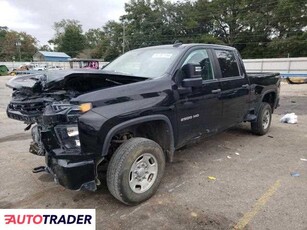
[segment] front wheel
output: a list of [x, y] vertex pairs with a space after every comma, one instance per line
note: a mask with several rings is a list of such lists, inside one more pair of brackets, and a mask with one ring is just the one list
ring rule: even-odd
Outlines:
[[266, 102], [262, 102], [259, 109], [257, 117], [257, 119], [255, 122], [251, 122], [251, 129], [253, 133], [258, 135], [262, 135], [266, 134], [269, 130], [271, 123], [272, 114], [272, 110], [271, 106], [267, 103]]
[[113, 155], [108, 166], [107, 175], [107, 182], [108, 188], [112, 195], [120, 201], [129, 205], [136, 205], [150, 198], [157, 190], [164, 173], [165, 163], [165, 156], [160, 146], [155, 142], [151, 140], [143, 138], [131, 138], [120, 146]]

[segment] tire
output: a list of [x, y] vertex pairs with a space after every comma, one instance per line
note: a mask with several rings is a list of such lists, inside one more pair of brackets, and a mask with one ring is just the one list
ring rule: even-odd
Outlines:
[[165, 167], [165, 156], [160, 146], [155, 142], [151, 140], [143, 138], [131, 138], [122, 144], [114, 153], [109, 163], [107, 173], [107, 185], [110, 192], [116, 199], [128, 205], [136, 205], [149, 199], [157, 190], [163, 176]]
[[272, 115], [272, 110], [271, 106], [267, 103], [266, 102], [262, 102], [259, 109], [257, 117], [257, 119], [255, 122], [251, 122], [251, 129], [254, 134], [259, 135], [264, 135], [269, 131], [271, 123]]

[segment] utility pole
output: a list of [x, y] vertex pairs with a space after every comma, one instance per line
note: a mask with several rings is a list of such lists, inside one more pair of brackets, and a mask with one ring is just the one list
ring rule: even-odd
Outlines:
[[125, 24], [123, 21], [123, 37], [122, 48], [122, 52], [124, 55], [125, 49]]
[[16, 46], [19, 58], [19, 62], [21, 62], [21, 49], [22, 41], [25, 39], [23, 37], [19, 35], [15, 44]]
[[19, 40], [17, 40], [16, 45], [19, 57], [19, 62], [21, 62], [21, 41]]

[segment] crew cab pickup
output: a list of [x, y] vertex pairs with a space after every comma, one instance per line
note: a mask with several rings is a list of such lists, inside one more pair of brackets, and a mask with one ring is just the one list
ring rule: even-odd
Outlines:
[[246, 73], [241, 57], [234, 47], [204, 44], [178, 44], [142, 48], [130, 51], [119, 57], [109, 64], [102, 70], [82, 70], [58, 71], [15, 77], [6, 84], [13, 89], [12, 99], [7, 108], [7, 117], [25, 122], [28, 130], [32, 127], [33, 141], [30, 145], [30, 152], [45, 157], [46, 165], [34, 169], [34, 172], [46, 171], [51, 174], [60, 185], [73, 190], [86, 189], [95, 191], [100, 183], [99, 174], [100, 168], [107, 168], [107, 186], [112, 195], [125, 204], [134, 205], [149, 199], [157, 190], [164, 172], [165, 162], [173, 160], [175, 150], [200, 137], [206, 137], [223, 131], [241, 122], [251, 122], [251, 132], [261, 136], [268, 132], [271, 122], [271, 115], [279, 103], [280, 77], [278, 73]]

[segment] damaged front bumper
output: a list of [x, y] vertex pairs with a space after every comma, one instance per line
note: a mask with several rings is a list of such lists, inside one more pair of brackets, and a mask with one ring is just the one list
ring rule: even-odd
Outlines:
[[87, 189], [92, 191], [96, 191], [96, 184], [100, 184], [97, 175], [97, 171], [96, 156], [93, 154], [86, 154], [81, 151], [81, 147], [77, 122], [80, 115], [78, 110], [78, 106], [66, 105], [52, 105], [54, 106], [47, 107], [43, 115], [42, 120], [45, 127], [41, 132], [41, 139], [46, 151], [45, 157], [46, 161], [47, 169], [54, 177], [55, 181], [66, 188], [74, 190]]
[[39, 155], [45, 155], [46, 166], [34, 169], [35, 172], [45, 171], [53, 175], [55, 181], [66, 188], [73, 190], [88, 189], [86, 190], [96, 191], [96, 186], [100, 183], [97, 176], [97, 158], [95, 154], [85, 153], [81, 152], [81, 146], [79, 136], [78, 123], [78, 119], [81, 114], [78, 108], [78, 105], [55, 103], [46, 106], [44, 110], [40, 115], [31, 111], [30, 113], [20, 109], [21, 108], [25, 108], [25, 105], [16, 105], [12, 103], [8, 106], [7, 113], [10, 118], [24, 121], [26, 124], [30, 124], [38, 123], [32, 129], [32, 135], [33, 141], [30, 146], [30, 152]]
[[97, 190], [95, 176], [96, 178], [96, 165], [94, 160], [85, 160], [73, 161], [66, 159], [59, 159], [52, 157], [46, 157], [47, 171], [53, 175], [55, 181], [66, 188], [73, 190], [87, 189], [93, 191]]
[[96, 190], [96, 184], [97, 178], [95, 156], [82, 154], [80, 144], [77, 125], [68, 124], [70, 125], [61, 125], [55, 126], [53, 130], [49, 130], [41, 133], [44, 146], [47, 146], [45, 157], [47, 167], [47, 171], [51, 173], [54, 177], [55, 181], [66, 188], [73, 190], [86, 189], [94, 191]]

